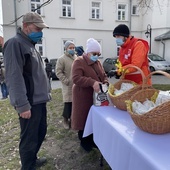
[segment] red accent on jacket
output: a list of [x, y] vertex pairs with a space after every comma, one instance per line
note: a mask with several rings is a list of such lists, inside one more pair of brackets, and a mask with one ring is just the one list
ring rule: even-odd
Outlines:
[[[130, 65], [139, 67], [143, 72], [146, 77], [150, 73], [148, 61], [148, 56], [147, 56], [149, 48], [148, 42], [144, 40], [132, 37], [129, 37], [126, 42], [122, 46], [120, 49], [119, 54], [119, 60], [121, 63], [124, 70], [127, 66], [131, 66]], [[143, 80], [142, 79], [141, 73], [134, 73], [137, 71], [136, 69], [131, 67], [132, 68], [128, 68], [128, 74], [125, 75], [125, 79], [128, 79], [133, 81], [139, 84], [142, 84]], [[149, 79], [147, 83], [150, 84], [151, 84], [151, 80]]]

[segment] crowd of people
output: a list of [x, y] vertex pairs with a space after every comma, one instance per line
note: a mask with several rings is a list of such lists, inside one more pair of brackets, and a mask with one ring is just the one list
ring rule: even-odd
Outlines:
[[[32, 12], [23, 15], [23, 20], [22, 27], [18, 28], [17, 34], [5, 43], [3, 50], [5, 69], [5, 80], [9, 93], [10, 101], [18, 114], [21, 131], [20, 135], [19, 152], [21, 160], [21, 170], [35, 170], [37, 166], [41, 166], [46, 162], [46, 158], [38, 158], [38, 152], [43, 142], [47, 132], [47, 112], [46, 103], [51, 100], [50, 73], [48, 74], [44, 67], [41, 56], [35, 48], [35, 44], [42, 38], [43, 34], [42, 30], [49, 27], [44, 22], [42, 17], [39, 14]], [[115, 72], [109, 72], [109, 75], [106, 74], [100, 62], [99, 57], [101, 54], [101, 46], [98, 41], [93, 38], [89, 38], [86, 43], [86, 49], [84, 50], [82, 46], [75, 46], [74, 42], [70, 41], [66, 41], [64, 54], [59, 57], [56, 64], [56, 74], [62, 84], [62, 90], [64, 106], [63, 111], [63, 120], [65, 129], [69, 129], [71, 128], [77, 131], [78, 138], [80, 139], [80, 146], [88, 152], [97, 147], [93, 140], [93, 134], [87, 137], [83, 138], [83, 132], [90, 107], [93, 105], [93, 92], [100, 92], [99, 84], [109, 84], [108, 77], [114, 76]], [[119, 75], [127, 67], [130, 65], [134, 65], [142, 69], [145, 75], [149, 75], [147, 53], [149, 48], [144, 40], [138, 39], [130, 35], [129, 28], [124, 24], [116, 26], [113, 32], [113, 37], [115, 37], [117, 45], [120, 46], [119, 58], [119, 62], [121, 62], [122, 68], [119, 68]], [[141, 84], [141, 75], [133, 68], [128, 68], [126, 78]], [[47, 58], [46, 63], [46, 67], [49, 62]]]

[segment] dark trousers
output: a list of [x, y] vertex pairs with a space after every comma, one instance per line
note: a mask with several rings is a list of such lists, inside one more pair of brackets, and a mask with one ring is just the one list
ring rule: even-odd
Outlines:
[[8, 96], [8, 90], [5, 82], [4, 81], [1, 85], [1, 89], [2, 95], [3, 98], [7, 98]]
[[67, 119], [70, 119], [71, 115], [72, 107], [72, 102], [65, 102], [64, 105], [63, 113], [63, 117]]
[[22, 166], [21, 170], [34, 170], [37, 157], [37, 154], [45, 137], [47, 130], [47, 115], [46, 104], [45, 103], [41, 104], [33, 105], [31, 109], [31, 118], [29, 119], [24, 119], [20, 117], [19, 119], [20, 121], [21, 132], [20, 137], [19, 151], [21, 160]]

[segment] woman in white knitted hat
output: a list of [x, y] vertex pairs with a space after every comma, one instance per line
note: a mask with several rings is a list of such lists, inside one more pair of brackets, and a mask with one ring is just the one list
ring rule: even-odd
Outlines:
[[86, 53], [79, 57], [73, 62], [72, 69], [73, 90], [72, 93], [73, 97], [72, 104], [72, 112], [71, 123], [72, 129], [77, 130], [78, 130], [78, 136], [81, 142], [80, 145], [87, 151], [91, 151], [94, 146], [95, 148], [95, 145], [93, 141], [93, 136], [91, 135], [87, 137], [83, 138], [82, 137], [84, 129], [87, 116], [90, 108], [93, 104], [93, 92], [99, 92], [99, 83], [103, 84], [108, 83], [108, 80], [104, 70], [99, 60], [98, 61], [101, 51], [101, 46], [95, 39], [91, 38], [87, 40], [86, 49]]

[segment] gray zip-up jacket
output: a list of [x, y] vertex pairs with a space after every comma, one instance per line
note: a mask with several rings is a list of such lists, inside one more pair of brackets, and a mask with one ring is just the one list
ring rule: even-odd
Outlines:
[[16, 36], [10, 39], [5, 43], [3, 51], [4, 57], [4, 61], [6, 72], [5, 71], [6, 83], [9, 91], [10, 101], [17, 111], [19, 113], [30, 110], [32, 105], [38, 104], [45, 103], [50, 100], [50, 87], [49, 83], [43, 63], [42, 59], [40, 55], [35, 48], [35, 44], [21, 31], [21, 28], [19, 28]]

